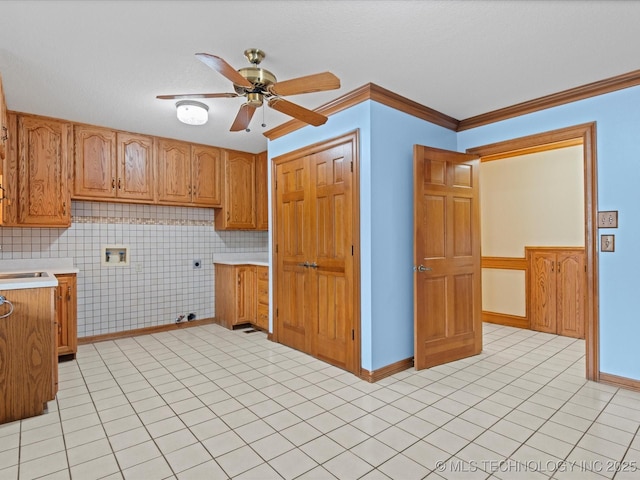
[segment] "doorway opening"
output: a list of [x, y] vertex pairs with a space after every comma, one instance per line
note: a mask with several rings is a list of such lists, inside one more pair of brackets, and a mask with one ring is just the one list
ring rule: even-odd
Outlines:
[[533, 153], [568, 146], [582, 145], [584, 174], [584, 241], [586, 276], [585, 297], [584, 328], [586, 351], [586, 378], [595, 381], [599, 381], [599, 344], [598, 289], [597, 210], [596, 133], [596, 123], [589, 123], [580, 125], [468, 149], [467, 153], [477, 154], [481, 157], [506, 157]]

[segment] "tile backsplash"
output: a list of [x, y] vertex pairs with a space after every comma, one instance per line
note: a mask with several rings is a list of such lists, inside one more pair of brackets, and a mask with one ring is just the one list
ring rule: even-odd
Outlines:
[[[0, 228], [0, 259], [72, 258], [74, 266], [78, 268], [78, 337], [90, 336], [172, 323], [179, 314], [196, 313], [197, 319], [212, 318], [215, 314], [213, 255], [223, 253], [248, 252], [266, 252], [268, 247], [268, 232], [214, 231], [214, 210], [206, 208], [177, 207], [86, 202], [73, 201], [72, 206], [72, 225], [69, 229], [49, 228]], [[113, 244], [129, 246], [129, 264], [125, 266], [117, 265], [103, 265], [101, 261], [102, 247]], [[194, 270], [192, 262], [197, 259], [202, 260], [202, 268]]]

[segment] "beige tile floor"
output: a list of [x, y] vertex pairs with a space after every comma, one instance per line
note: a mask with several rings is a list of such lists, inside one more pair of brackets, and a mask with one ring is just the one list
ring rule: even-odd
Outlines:
[[77, 360], [60, 364], [60, 391], [44, 415], [0, 426], [0, 480], [9, 479], [207, 479], [419, 479], [424, 478], [565, 479], [640, 478], [640, 394], [584, 380], [584, 341], [485, 323], [483, 354], [420, 372], [410, 369], [372, 385], [304, 354], [267, 340], [263, 332], [229, 331], [214, 325], [81, 346]]

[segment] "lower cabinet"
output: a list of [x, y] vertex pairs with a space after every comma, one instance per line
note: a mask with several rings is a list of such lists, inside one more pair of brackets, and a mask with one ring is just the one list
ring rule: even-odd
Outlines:
[[55, 354], [55, 344], [54, 287], [49, 287], [9, 290], [0, 290], [0, 294], [8, 300], [0, 306], [0, 315], [7, 315], [0, 323], [0, 424], [42, 414], [47, 402], [53, 400], [57, 392], [57, 364]]
[[215, 316], [217, 323], [232, 330], [235, 326], [251, 324], [262, 329], [268, 330], [268, 267], [248, 264], [237, 265], [215, 264]]
[[530, 329], [539, 331], [578, 338], [584, 338], [586, 276], [584, 248], [562, 248], [544, 247], [542, 248], [526, 248], [529, 265], [530, 313]]
[[255, 323], [257, 327], [268, 332], [269, 326], [269, 268], [266, 266], [256, 266], [257, 274], [257, 317]]
[[58, 282], [58, 286], [56, 290], [56, 309], [57, 345], [58, 357], [63, 357], [75, 358], [77, 351], [77, 285], [76, 274], [61, 274], [56, 276]]

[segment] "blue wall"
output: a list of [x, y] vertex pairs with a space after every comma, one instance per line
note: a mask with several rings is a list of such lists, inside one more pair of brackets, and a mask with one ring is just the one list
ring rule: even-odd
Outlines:
[[640, 355], [638, 345], [640, 338], [640, 212], [638, 194], [640, 183], [640, 87], [634, 87], [469, 130], [458, 133], [458, 151], [464, 151], [469, 148], [561, 128], [596, 121], [597, 135], [598, 210], [619, 210], [619, 228], [606, 230], [599, 233], [615, 234], [615, 253], [599, 253], [600, 359], [600, 371], [633, 379], [640, 379]]
[[413, 144], [417, 143], [456, 150], [456, 133], [372, 101], [366, 101], [330, 117], [328, 122], [320, 127], [307, 127], [270, 142], [268, 148], [269, 159], [288, 152], [359, 129], [360, 141], [360, 226], [361, 244], [361, 366], [371, 371], [413, 356], [413, 225], [412, 170]]

